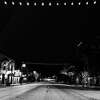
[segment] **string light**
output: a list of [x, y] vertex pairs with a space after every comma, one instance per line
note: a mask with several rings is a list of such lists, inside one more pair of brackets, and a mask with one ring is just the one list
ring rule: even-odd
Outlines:
[[7, 1], [4, 1], [4, 4], [7, 5]]
[[[15, 5], [15, 2], [13, 1], [10, 3], [13, 5]], [[7, 1], [4, 1], [4, 4], [7, 5], [8, 4]], [[43, 7], [45, 5], [43, 1], [41, 4]], [[97, 0], [93, 1], [93, 5], [94, 4], [98, 3], [95, 1]], [[89, 2], [87, 0], [86, 5], [89, 5]], [[26, 3], [28, 7], [30, 4], [29, 2]], [[34, 6], [38, 5], [36, 4], [38, 3], [34, 2]], [[66, 4], [68, 3], [64, 2], [64, 6], [68, 5]], [[22, 2], [19, 2], [20, 7], [22, 4]], [[50, 1], [49, 4], [50, 7], [52, 5]], [[59, 2], [57, 2], [56, 5], [59, 6]], [[74, 5], [74, 2], [71, 2], [71, 5]], [[78, 5], [81, 5], [81, 2], [78, 2]]]
[[51, 2], [49, 2], [49, 6], [51, 6]]

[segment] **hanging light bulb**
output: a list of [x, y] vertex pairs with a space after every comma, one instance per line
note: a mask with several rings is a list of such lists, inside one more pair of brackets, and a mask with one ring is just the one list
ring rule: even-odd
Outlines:
[[88, 1], [87, 0], [86, 5], [88, 5]]
[[74, 5], [73, 1], [71, 4], [72, 5]]
[[20, 7], [22, 4], [22, 2], [19, 2]]
[[44, 6], [44, 2], [42, 2], [41, 5]]
[[64, 2], [65, 7], [66, 6], [66, 2]]
[[81, 5], [81, 2], [79, 2], [78, 5]]
[[49, 6], [51, 6], [51, 2], [49, 2]]
[[27, 2], [26, 5], [29, 6], [29, 2]]
[[12, 0], [12, 5], [14, 5], [15, 4]]
[[96, 1], [94, 1], [94, 4], [96, 4]]
[[58, 1], [56, 5], [58, 6], [59, 5]]
[[7, 5], [7, 1], [4, 1], [4, 4]]
[[35, 1], [34, 4], [35, 7], [37, 5]]

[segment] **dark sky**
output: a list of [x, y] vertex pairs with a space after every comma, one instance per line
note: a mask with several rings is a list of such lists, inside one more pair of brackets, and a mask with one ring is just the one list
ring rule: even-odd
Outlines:
[[[92, 17], [89, 15], [89, 11], [86, 9], [60, 9], [54, 9], [56, 10], [50, 9], [41, 9], [43, 10], [37, 9], [22, 9], [18, 10], [14, 9], [13, 10], [9, 10], [4, 12], [3, 11], [1, 16], [0, 14], [1, 19], [0, 19], [2, 23], [1, 24], [2, 28], [1, 26], [0, 43], [1, 43], [0, 47], [5, 53], [13, 58], [13, 57], [19, 59], [24, 59], [22, 58], [29, 60], [39, 60], [58, 59], [58, 61], [63, 61], [63, 59], [73, 57], [74, 52], [75, 54], [74, 46], [81, 40], [86, 40], [86, 41], [90, 38], [88, 34], [89, 30], [90, 29], [91, 29], [90, 25], [93, 27], [91, 24], [91, 19], [89, 23], [89, 17]], [[95, 29], [91, 30], [94, 31], [94, 30]]]

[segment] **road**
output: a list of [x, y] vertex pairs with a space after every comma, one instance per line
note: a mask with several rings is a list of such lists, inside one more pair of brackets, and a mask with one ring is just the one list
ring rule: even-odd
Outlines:
[[29, 84], [25, 85], [17, 86], [6, 88], [1, 88], [0, 91], [0, 100], [92, 100], [94, 99], [89, 99], [89, 98], [82, 95], [78, 94], [78, 92], [74, 92], [76, 91], [72, 89], [68, 89], [60, 85], [61, 86], [57, 85], [59, 86], [49, 85], [49, 86], [46, 84]]

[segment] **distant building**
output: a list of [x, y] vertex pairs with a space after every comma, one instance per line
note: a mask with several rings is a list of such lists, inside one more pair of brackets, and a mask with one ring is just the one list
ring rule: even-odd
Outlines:
[[1, 70], [0, 70], [2, 77], [2, 83], [4, 84], [8, 83], [12, 84], [14, 75], [15, 66], [15, 62], [12, 60], [4, 60], [1, 64]]
[[20, 70], [14, 70], [14, 78], [13, 82], [14, 84], [18, 84], [20, 82], [20, 78], [22, 74]]
[[13, 60], [4, 60], [1, 64], [0, 72], [0, 76], [1, 84], [14, 84], [19, 83], [19, 80], [21, 76], [21, 74], [20, 70], [15, 70], [15, 61]]

